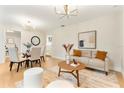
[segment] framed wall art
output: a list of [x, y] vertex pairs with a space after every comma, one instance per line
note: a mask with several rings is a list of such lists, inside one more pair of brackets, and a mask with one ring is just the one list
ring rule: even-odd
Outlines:
[[81, 49], [96, 49], [96, 30], [94, 30], [92, 31], [82, 32], [78, 33], [78, 47]]

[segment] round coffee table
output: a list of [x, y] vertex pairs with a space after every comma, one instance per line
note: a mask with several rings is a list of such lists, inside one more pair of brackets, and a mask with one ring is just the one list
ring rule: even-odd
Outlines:
[[[61, 62], [58, 64], [59, 68], [58, 76], [60, 76], [60, 72], [63, 72], [72, 74], [77, 80], [77, 86], [79, 87], [80, 86], [79, 79], [79, 70], [81, 70], [85, 68], [86, 66], [86, 65], [80, 62], [76, 63], [79, 64], [75, 66], [71, 65], [74, 63], [72, 62], [69, 63], [71, 64], [66, 64], [66, 62], [64, 61], [62, 62]], [[67, 71], [62, 71], [61, 69], [65, 69]], [[73, 73], [76, 72], [76, 74]]]

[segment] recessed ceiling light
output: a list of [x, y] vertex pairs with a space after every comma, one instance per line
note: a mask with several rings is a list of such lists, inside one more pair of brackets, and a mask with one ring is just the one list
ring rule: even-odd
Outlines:
[[32, 22], [28, 20], [27, 23], [31, 23]]
[[65, 27], [65, 25], [61, 25], [61, 27]]

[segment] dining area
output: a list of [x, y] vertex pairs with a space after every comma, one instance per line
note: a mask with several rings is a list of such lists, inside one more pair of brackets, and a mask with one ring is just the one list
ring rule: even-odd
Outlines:
[[44, 62], [45, 62], [45, 50], [46, 46], [42, 44], [40, 47], [39, 43], [40, 45], [40, 38], [38, 36], [34, 36], [31, 38], [31, 42], [23, 43], [23, 44], [25, 47], [25, 51], [24, 51], [20, 53], [20, 52], [17, 47], [13, 46], [7, 47], [6, 48], [8, 52], [9, 62], [10, 65], [9, 66], [10, 71], [12, 71], [13, 65], [16, 65], [16, 72], [18, 72], [20, 68], [27, 68], [31, 67], [31, 68], [35, 65], [33, 64], [38, 64], [41, 68], [41, 63]]
[[30, 51], [25, 53], [22, 53], [22, 55], [18, 55], [18, 50], [14, 47], [9, 47], [8, 50], [9, 54], [10, 66], [9, 64], [10, 68], [10, 71], [12, 71], [12, 69], [13, 65], [17, 65], [17, 70], [16, 71], [18, 72], [20, 68], [21, 67], [25, 67], [25, 68], [29, 67], [33, 67], [33, 64], [39, 64], [40, 68], [41, 67], [41, 63], [44, 62], [45, 62], [44, 51], [45, 53], [45, 45], [44, 45], [40, 47], [32, 47]]
[[23, 43], [23, 44], [25, 47], [25, 51], [21, 52], [19, 51], [18, 47], [13, 46], [9, 47], [6, 47], [6, 48], [8, 52], [8, 58], [9, 70], [11, 70], [7, 72], [11, 72], [9, 74], [15, 73], [15, 75], [19, 75], [19, 77], [21, 73], [21, 77], [15, 79], [19, 79], [19, 78], [23, 79], [24, 83], [24, 85], [20, 87], [31, 87], [29, 88], [34, 87], [41, 87], [41, 78], [44, 70], [42, 65], [42, 63], [45, 63], [45, 53], [46, 45], [40, 45], [40, 40], [38, 36], [35, 36], [31, 38], [31, 42]]

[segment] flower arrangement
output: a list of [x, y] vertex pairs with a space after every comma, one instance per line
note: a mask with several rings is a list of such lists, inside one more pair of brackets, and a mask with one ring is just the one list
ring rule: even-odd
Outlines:
[[70, 54], [70, 51], [74, 44], [63, 44], [64, 50], [65, 48], [66, 53]]
[[27, 48], [27, 52], [29, 52], [32, 45], [31, 43], [27, 42], [28, 43], [23, 43], [23, 45]]
[[66, 60], [66, 64], [69, 64], [70, 62], [70, 51], [73, 46], [73, 44], [63, 44], [63, 46], [66, 52], [66, 58], [65, 56]]
[[30, 48], [31, 48], [32, 44], [28, 42], [25, 44], [24, 42], [23, 44], [25, 47]]

